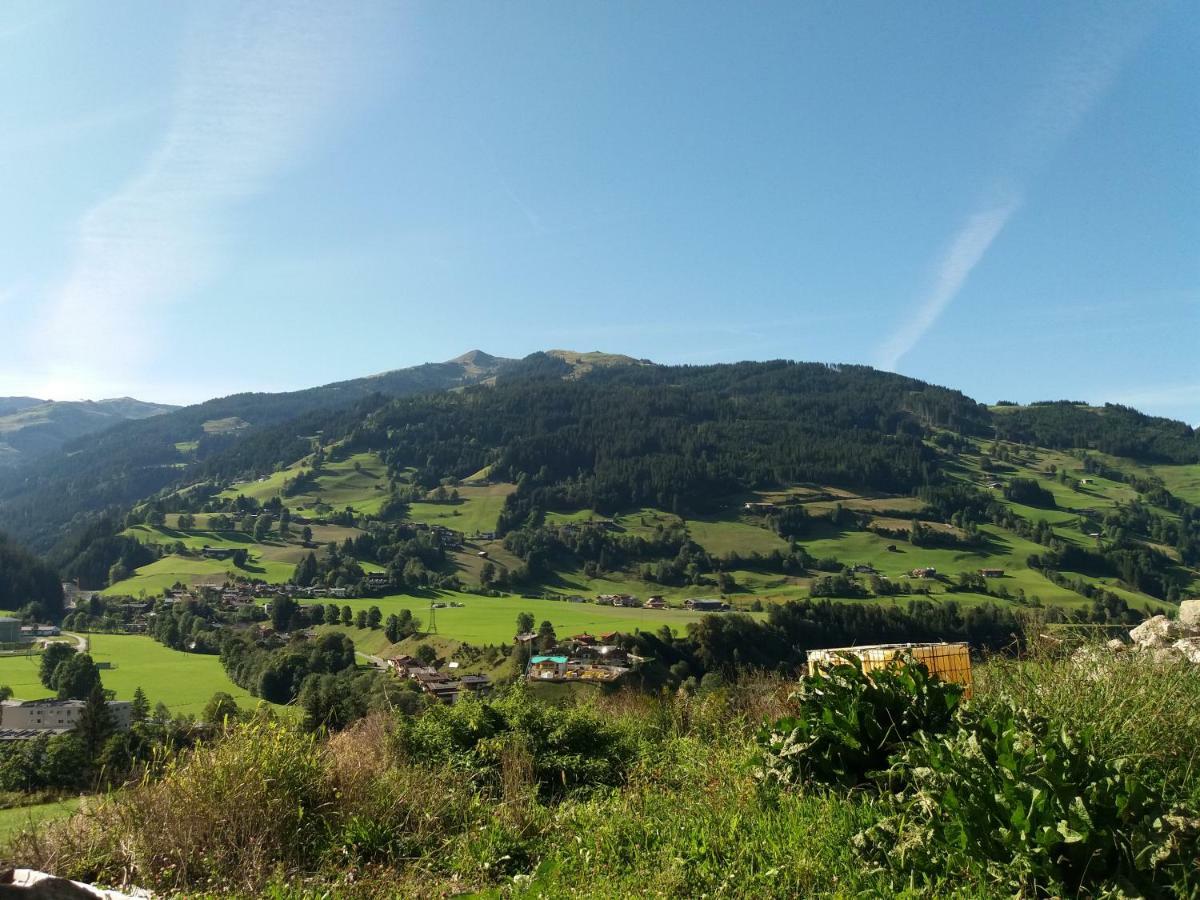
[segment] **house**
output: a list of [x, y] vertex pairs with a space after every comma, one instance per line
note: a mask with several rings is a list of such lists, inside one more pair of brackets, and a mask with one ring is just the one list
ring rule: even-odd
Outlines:
[[1003, 577], [1005, 570], [998, 568], [980, 568], [977, 573], [986, 578], [994, 578]]
[[206, 545], [202, 548], [201, 553], [203, 557], [215, 560], [226, 560], [233, 558], [234, 550], [229, 548], [213, 548]]
[[[32, 730], [39, 733], [63, 733], [71, 730], [77, 725], [87, 701], [79, 700], [47, 700], [7, 700], [0, 704], [0, 722], [5, 730]], [[106, 705], [117, 727], [121, 729], [128, 729], [131, 723], [132, 701], [109, 701]]]
[[528, 644], [537, 640], [538, 634], [531, 632], [524, 632], [516, 635], [514, 639], [515, 643]]
[[717, 612], [729, 610], [729, 605], [723, 601], [716, 599], [689, 599], [684, 602], [685, 608], [698, 612]]
[[667, 604], [664, 598], [658, 595], [655, 595], [648, 598], [643, 605], [646, 609], [667, 609]]
[[564, 655], [538, 655], [531, 657], [527, 672], [527, 677], [539, 679], [551, 679], [564, 677], [568, 662], [568, 657]]
[[409, 655], [400, 655], [386, 660], [386, 665], [389, 671], [400, 677], [409, 677], [412, 670], [419, 668], [424, 668], [419, 660]]
[[385, 573], [369, 573], [366, 578], [367, 587], [373, 590], [385, 589], [392, 586], [392, 581], [389, 575]]
[[330, 597], [343, 599], [349, 596], [349, 589], [344, 587], [337, 587], [329, 589], [328, 594]]
[[876, 571], [872, 565], [868, 564], [856, 564], [852, 569], [853, 573], [868, 574], [872, 574]]
[[492, 684], [487, 675], [464, 675], [458, 682], [461, 688], [460, 693], [467, 692], [478, 695], [485, 695], [491, 692]]
[[776, 504], [768, 502], [746, 502], [743, 507], [745, 512], [755, 514], [762, 514], [771, 512], [776, 509]]
[[931, 578], [935, 577], [937, 573], [935, 568], [931, 567], [919, 567], [911, 570], [910, 572], [910, 576], [916, 578]]
[[632, 595], [626, 594], [616, 595], [614, 599], [614, 606], [625, 608], [636, 608], [640, 606], [638, 598]]
[[581, 645], [591, 645], [596, 643], [596, 638], [586, 632], [584, 632], [571, 638], [570, 640]]

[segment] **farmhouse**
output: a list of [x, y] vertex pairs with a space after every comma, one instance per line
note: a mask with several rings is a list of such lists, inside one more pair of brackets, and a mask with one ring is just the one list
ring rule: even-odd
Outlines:
[[667, 609], [667, 604], [665, 600], [662, 596], [656, 595], [648, 598], [644, 604], [644, 608], [651, 609]]
[[218, 560], [227, 560], [232, 558], [235, 551], [229, 548], [213, 548], [208, 546], [204, 546], [201, 551], [202, 556], [209, 559]]
[[1003, 577], [1005, 570], [998, 568], [982, 568], [978, 570], [978, 574], [986, 578], [994, 578]]
[[718, 599], [689, 599], [684, 602], [684, 605], [687, 609], [698, 612], [713, 612], [726, 611], [730, 608], [728, 604]]
[[745, 512], [755, 514], [763, 514], [771, 512], [776, 509], [776, 504], [769, 502], [746, 502], [743, 507]]
[[910, 570], [910, 577], [919, 578], [931, 578], [936, 576], [937, 572], [934, 567], [920, 567]]
[[569, 658], [565, 655], [538, 655], [531, 657], [527, 672], [527, 676], [531, 678], [546, 679], [562, 678], [565, 674]]

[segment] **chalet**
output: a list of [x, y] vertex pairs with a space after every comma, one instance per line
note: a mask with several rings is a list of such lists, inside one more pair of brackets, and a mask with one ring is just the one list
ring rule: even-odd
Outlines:
[[329, 589], [328, 594], [330, 597], [343, 599], [349, 596], [350, 590], [344, 587], [336, 587]]
[[213, 548], [208, 546], [204, 546], [201, 551], [202, 556], [208, 559], [219, 560], [227, 560], [232, 558], [235, 551], [229, 548]]
[[528, 677], [538, 679], [550, 679], [563, 677], [567, 671], [568, 657], [564, 655], [538, 655], [531, 657], [527, 673]]
[[665, 600], [662, 596], [656, 595], [648, 598], [643, 605], [646, 609], [667, 609], [667, 604]]
[[392, 586], [392, 581], [389, 575], [385, 573], [371, 573], [366, 576], [366, 581], [367, 587], [374, 590], [385, 589]]
[[852, 569], [853, 573], [868, 574], [872, 574], [876, 571], [872, 565], [868, 564], [856, 564]]
[[571, 638], [570, 640], [578, 644], [585, 645], [592, 645], [596, 643], [596, 638], [585, 632]]
[[467, 692], [478, 695], [485, 695], [491, 692], [492, 684], [487, 675], [465, 675], [458, 681], [462, 692]]
[[638, 598], [632, 595], [623, 594], [614, 596], [614, 606], [625, 608], [636, 608], [640, 606]]
[[977, 573], [986, 578], [996, 578], [1003, 577], [1005, 570], [998, 568], [980, 568]]
[[537, 640], [538, 635], [532, 632], [518, 633], [514, 639], [515, 642], [521, 644], [530, 644]]
[[685, 608], [698, 612], [715, 612], [726, 611], [730, 608], [728, 604], [718, 599], [689, 599], [684, 602]]
[[776, 504], [769, 502], [746, 502], [743, 507], [744, 511], [753, 514], [763, 514], [771, 512], [776, 509]]
[[932, 578], [936, 576], [937, 572], [934, 567], [920, 567], [910, 570], [910, 576], [916, 578]]
[[566, 601], [570, 603], [585, 603], [585, 598], [579, 595], [571, 595], [566, 598]]

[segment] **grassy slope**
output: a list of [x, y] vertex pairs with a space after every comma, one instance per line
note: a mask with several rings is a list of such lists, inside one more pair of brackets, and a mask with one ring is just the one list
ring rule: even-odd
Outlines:
[[440, 525], [469, 534], [481, 531], [494, 531], [506, 497], [516, 489], [516, 485], [500, 483], [480, 486], [465, 485], [458, 487], [460, 502], [455, 504], [446, 503], [442, 504], [419, 502], [410, 504], [407, 519], [414, 522]]
[[[131, 577], [105, 589], [104, 593], [137, 596], [143, 592], [150, 597], [178, 582], [189, 585], [220, 584], [236, 575], [262, 579], [274, 583], [285, 583], [291, 578], [295, 565], [309, 552], [294, 534], [287, 542], [275, 535], [262, 542], [243, 532], [181, 531], [174, 527], [155, 527], [137, 524], [123, 533], [144, 543], [162, 545], [178, 542], [195, 551], [204, 547], [247, 550], [250, 556], [245, 568], [239, 568], [230, 560], [215, 560], [171, 554], [137, 570]], [[358, 529], [329, 525], [312, 527], [315, 544], [341, 541], [359, 534]], [[381, 567], [370, 563], [361, 563], [365, 571], [381, 571]], [[200, 516], [197, 525], [207, 525], [206, 516]], [[168, 525], [177, 524], [178, 516], [173, 516]]]
[[[394, 595], [382, 598], [331, 601], [341, 605], [349, 605], [355, 612], [378, 605], [384, 617], [408, 608], [425, 628], [428, 624], [430, 600], [463, 603], [464, 607], [438, 609], [435, 613], [439, 633], [474, 645], [508, 643], [512, 640], [518, 613], [529, 611], [539, 624], [546, 619], [552, 622], [560, 636], [572, 635], [585, 631], [595, 634], [611, 631], [656, 631], [665, 624], [681, 634], [689, 622], [698, 621], [702, 616], [681, 610], [665, 610], [619, 609], [592, 604], [524, 598], [519, 596], [487, 597], [467, 593], [439, 592], [428, 596]], [[370, 652], [370, 642], [360, 649]]]
[[[241, 706], [252, 708], [261, 702], [230, 681], [216, 656], [184, 653], [167, 648], [146, 636], [95, 634], [89, 636], [91, 646], [90, 653], [97, 662], [112, 662], [115, 668], [101, 672], [104, 687], [115, 691], [118, 700], [129, 700], [138, 686], [142, 687], [152, 704], [162, 701], [175, 713], [199, 714], [214, 692], [225, 691], [232, 695]], [[52, 695], [38, 680], [39, 657], [0, 657], [0, 684], [8, 684], [19, 699], [36, 699]]]
[[68, 799], [19, 807], [0, 809], [0, 843], [6, 842], [14, 833], [27, 829], [36, 824], [69, 816], [80, 807], [80, 798], [68, 798]]
[[[360, 453], [338, 462], [326, 462], [318, 479], [316, 487], [308, 491], [284, 498], [286, 505], [295, 511], [307, 512], [319, 502], [338, 510], [348, 506], [362, 513], [377, 513], [387, 495], [387, 472], [382, 462], [374, 453]], [[310, 462], [307, 458], [260, 480], [234, 484], [218, 496], [232, 499], [241, 494], [261, 502], [283, 495], [284, 482], [295, 475]], [[359, 470], [355, 470], [355, 463], [359, 464]]]

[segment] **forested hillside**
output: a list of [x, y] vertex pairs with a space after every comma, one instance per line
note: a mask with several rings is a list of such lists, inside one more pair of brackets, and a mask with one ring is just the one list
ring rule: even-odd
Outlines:
[[177, 408], [169, 405], [145, 402], [126, 397], [97, 401], [46, 401], [22, 397], [0, 398], [0, 467], [23, 465], [55, 451], [71, 440], [100, 431], [120, 422], [147, 418], [163, 414]]
[[[307, 444], [296, 440], [306, 427], [319, 428], [324, 418], [300, 419], [315, 413], [343, 409], [355, 403], [425, 391], [440, 391], [493, 378], [509, 361], [475, 352], [445, 363], [434, 363], [294, 392], [277, 394], [247, 393], [216, 399], [139, 421], [127, 421], [103, 431], [71, 440], [34, 463], [9, 472], [0, 466], [0, 524], [34, 548], [44, 551], [67, 539], [71, 530], [86, 525], [87, 519], [105, 512], [121, 511], [139, 499], [190, 477], [190, 471], [234, 446], [253, 441], [262, 429], [288, 422], [284, 438], [277, 436], [267, 439], [279, 451], [270, 457], [268, 468], [288, 462], [305, 451]], [[262, 454], [261, 444], [248, 452]]]
[[44, 616], [55, 617], [61, 614], [63, 603], [62, 585], [56, 572], [50, 567], [12, 542], [4, 533], [0, 531], [0, 609], [15, 610], [26, 607], [31, 604], [35, 605], [34, 613]]
[[[450, 363], [288, 395], [238, 395], [102, 432], [0, 489], [0, 523], [91, 589], [116, 585], [143, 569], [127, 590], [156, 592], [177, 579], [240, 577], [279, 578], [315, 546], [286, 525], [293, 513], [317, 524], [341, 551], [315, 553], [306, 582], [355, 586], [370, 566], [392, 573], [395, 586], [553, 591], [716, 589], [727, 597], [898, 597], [954, 593], [961, 599], [1014, 598], [1021, 603], [1171, 603], [1195, 590], [1200, 559], [1200, 524], [1192, 428], [1120, 407], [1090, 408], [1068, 403], [988, 408], [955, 391], [866, 367], [777, 362], [665, 367], [616, 356], [553, 351], [510, 362], [475, 352]], [[487, 536], [452, 554], [426, 540], [432, 525]], [[237, 550], [251, 568], [193, 560], [204, 546]], [[938, 578], [910, 581], [910, 570], [939, 568]], [[999, 582], [978, 574], [993, 569], [1005, 573]], [[421, 390], [438, 381], [452, 390]]]

